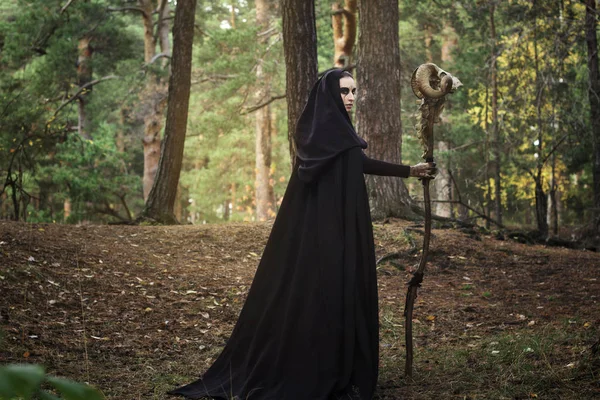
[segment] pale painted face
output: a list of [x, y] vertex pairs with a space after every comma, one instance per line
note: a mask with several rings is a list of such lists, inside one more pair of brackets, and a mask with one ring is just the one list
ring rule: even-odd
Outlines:
[[350, 112], [353, 106], [355, 100], [356, 92], [356, 87], [355, 82], [353, 78], [348, 76], [345, 76], [341, 78], [339, 83], [340, 87], [340, 92], [342, 101], [347, 112]]

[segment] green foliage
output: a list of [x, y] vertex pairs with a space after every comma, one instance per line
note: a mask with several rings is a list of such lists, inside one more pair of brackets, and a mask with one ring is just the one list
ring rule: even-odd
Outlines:
[[[61, 13], [64, 2], [35, 0], [26, 2], [19, 0], [8, 11], [7, 18], [0, 20], [0, 37], [3, 41], [0, 62], [0, 105], [3, 112], [0, 116], [0, 175], [8, 177], [3, 189], [6, 197], [0, 197], [2, 212], [16, 218], [51, 221], [62, 220], [63, 202], [69, 198], [76, 212], [70, 215], [70, 221], [99, 220], [98, 215], [104, 213], [123, 219], [130, 219], [128, 215], [114, 211], [116, 203], [133, 210], [141, 206], [138, 200], [127, 206], [122, 199], [140, 189], [139, 176], [131, 174], [133, 161], [140, 158], [139, 141], [131, 152], [118, 151], [115, 142], [116, 131], [130, 129], [122, 115], [125, 108], [130, 105], [135, 88], [143, 48], [127, 24], [127, 17], [120, 18], [106, 11], [107, 1], [74, 2]], [[90, 89], [86, 97], [86, 112], [90, 116], [88, 129], [95, 142], [84, 142], [77, 136], [77, 100], [71, 98], [78, 88], [76, 64], [78, 55], [78, 40], [88, 36], [93, 47], [92, 71], [100, 77], [106, 74], [123, 75], [119, 80], [108, 81]], [[122, 139], [124, 147], [133, 141]]]
[[[61, 378], [54, 377], [46, 375], [43, 367], [39, 365], [22, 365], [14, 364], [0, 367], [0, 400], [7, 400], [16, 399], [23, 400], [27, 400], [35, 397], [43, 400], [102, 400], [104, 397], [95, 389], [87, 385]], [[52, 387], [52, 391], [42, 390], [42, 386]], [[54, 395], [58, 393], [61, 397]]]
[[[550, 2], [537, 2], [514, 1], [496, 3], [494, 18], [497, 41], [496, 49], [499, 93], [498, 108], [501, 154], [502, 198], [505, 216], [509, 224], [535, 223], [531, 210], [535, 202], [533, 174], [540, 168], [544, 191], [550, 192], [554, 164], [554, 177], [562, 206], [562, 223], [573, 223], [583, 216], [582, 209], [591, 207], [591, 185], [582, 190], [580, 182], [591, 176], [591, 137], [587, 91], [586, 51], [583, 40], [584, 7], [573, 2], [559, 6]], [[437, 153], [438, 164], [452, 170], [462, 201], [488, 214], [488, 187], [494, 187], [493, 177], [486, 173], [486, 166], [491, 158], [492, 136], [490, 2], [473, 1], [424, 3], [411, 0], [400, 1], [400, 39], [406, 88], [403, 92], [403, 158], [410, 163], [419, 162], [420, 150], [413, 134], [414, 97], [408, 85], [409, 74], [416, 66], [429, 59], [459, 77], [465, 86], [449, 98], [443, 124], [435, 126], [436, 140], [445, 141], [451, 150]], [[541, 113], [538, 122], [536, 78], [542, 80]], [[442, 60], [442, 50], [453, 38], [457, 39], [456, 47], [450, 47], [451, 58]], [[534, 41], [538, 52], [538, 73], [536, 77]], [[539, 138], [541, 128], [541, 145], [534, 144]], [[494, 200], [493, 191], [489, 199]]]
[[[165, 77], [169, 70], [160, 62], [144, 66], [143, 27], [138, 13], [108, 11], [108, 7], [123, 7], [123, 0], [74, 1], [63, 11], [66, 2], [59, 0], [10, 0], [0, 3], [0, 216], [35, 221], [129, 221], [143, 206], [142, 192], [144, 115], [149, 111], [143, 90], [147, 80], [156, 75]], [[534, 176], [539, 169], [544, 191], [549, 192], [553, 175], [561, 208], [561, 224], [579, 224], [588, 219], [592, 203], [591, 140], [585, 43], [583, 39], [584, 6], [570, 1], [559, 6], [551, 2], [517, 0], [495, 3], [501, 156], [502, 198], [507, 224], [533, 224]], [[256, 93], [268, 77], [271, 96], [285, 96], [285, 72], [280, 14], [273, 4], [268, 30], [259, 33], [253, 1], [230, 2], [202, 0], [197, 7], [190, 116], [178, 197], [183, 221], [208, 222], [254, 219], [255, 150], [256, 122], [252, 108], [267, 101]], [[490, 1], [435, 1], [401, 0], [399, 29], [402, 70], [402, 156], [405, 164], [420, 162], [421, 150], [414, 128], [417, 105], [409, 85], [410, 74], [420, 64], [429, 60], [460, 77], [465, 87], [449, 98], [442, 123], [435, 127], [436, 140], [445, 142], [448, 149], [435, 151], [438, 164], [451, 171], [462, 201], [487, 215], [495, 194], [487, 192], [495, 184], [488, 170], [492, 147]], [[278, 202], [282, 198], [289, 176], [286, 104], [282, 98], [269, 103], [273, 121], [271, 179]], [[92, 87], [84, 96], [90, 142], [78, 136], [78, 100], [73, 98], [81, 83], [77, 81], [78, 43], [88, 37], [94, 51], [90, 60], [92, 79], [115, 76]], [[319, 71], [331, 67], [334, 49], [331, 22], [331, 0], [315, 1]], [[537, 106], [538, 78], [543, 82], [539, 116]], [[538, 51], [537, 77], [534, 62], [534, 40]], [[262, 60], [263, 78], [257, 78], [258, 60]], [[541, 137], [541, 146], [533, 144]], [[412, 194], [419, 197], [416, 186]]]
[[[192, 87], [188, 133], [186, 142], [184, 165], [180, 182], [188, 199], [189, 218], [194, 221], [218, 222], [224, 220], [250, 220], [254, 219], [255, 141], [255, 115], [248, 111], [254, 106], [263, 103], [266, 99], [255, 98], [256, 87], [261, 84], [256, 77], [257, 59], [263, 59], [263, 70], [270, 80], [270, 91], [272, 96], [285, 93], [285, 76], [282, 66], [283, 51], [278, 22], [272, 16], [271, 25], [275, 30], [263, 44], [257, 40], [258, 31], [254, 19], [254, 11], [248, 3], [239, 5], [234, 29], [221, 29], [230, 25], [230, 10], [217, 7], [213, 4], [208, 11], [209, 6], [203, 7], [205, 27], [214, 29], [194, 49], [195, 64], [193, 72], [198, 83]], [[289, 162], [285, 114], [286, 110], [285, 103], [276, 100], [269, 105], [273, 117], [272, 154], [271, 174], [276, 198], [281, 198], [286, 186], [289, 173]]]

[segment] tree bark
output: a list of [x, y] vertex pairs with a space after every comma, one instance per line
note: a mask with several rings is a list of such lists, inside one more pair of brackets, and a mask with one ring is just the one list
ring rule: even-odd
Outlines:
[[230, 6], [230, 23], [232, 28], [235, 29], [236, 27], [236, 23], [235, 4], [235, 0], [233, 0]]
[[558, 218], [557, 195], [556, 170], [556, 158], [554, 154], [552, 155], [551, 178], [551, 184], [549, 194], [549, 202], [550, 200], [549, 209], [549, 223], [552, 230], [552, 234], [555, 236], [558, 236]]
[[424, 32], [425, 57], [427, 62], [429, 62], [433, 63], [433, 56], [431, 50], [431, 46], [433, 39], [433, 34], [432, 29], [430, 25], [425, 25], [423, 30]]
[[175, 18], [173, 29], [173, 46], [172, 69], [169, 82], [168, 106], [164, 140], [162, 145], [157, 174], [141, 217], [152, 219], [160, 223], [172, 224], [177, 222], [174, 213], [174, 207], [182, 162], [187, 125], [191, 78], [191, 70], [196, 0], [179, 0], [176, 5]]
[[[91, 44], [91, 37], [85, 36], [79, 39], [78, 46], [77, 73], [78, 86], [81, 88], [92, 80], [92, 72], [91, 59], [93, 52]], [[78, 102], [78, 132], [81, 137], [87, 140], [91, 140], [92, 137], [88, 129], [88, 121], [85, 104], [89, 101], [91, 87], [81, 92], [77, 98]]]
[[494, 15], [495, 11], [495, 2], [490, 3], [490, 28], [491, 50], [491, 73], [492, 101], [491, 107], [492, 115], [492, 138], [493, 168], [495, 196], [494, 200], [496, 220], [499, 224], [502, 224], [502, 218], [501, 175], [500, 171], [501, 159], [501, 146], [499, 134], [498, 113], [498, 94], [497, 71], [497, 61], [496, 35]]
[[[435, 180], [433, 180], [431, 189], [433, 190], [434, 198], [438, 200], [444, 200], [444, 202], [439, 202], [434, 204], [434, 213], [439, 216], [453, 218], [454, 212], [454, 205], [452, 195], [452, 183], [450, 179], [449, 171], [451, 168], [451, 161], [448, 155], [446, 162], [437, 164], [438, 173]], [[444, 65], [453, 62], [453, 51], [458, 47], [458, 40], [456, 32], [449, 22], [446, 22], [441, 37], [441, 60]], [[440, 139], [437, 143], [438, 154], [442, 152], [447, 152], [450, 147], [448, 141]], [[442, 123], [445, 121], [442, 116]]]
[[[400, 62], [398, 28], [399, 13], [397, 0], [372, 0], [359, 2], [359, 25], [357, 85], [360, 91], [356, 103], [356, 126], [359, 134], [365, 138], [369, 145], [367, 152], [370, 157], [400, 164], [402, 141], [400, 111]], [[411, 203], [408, 191], [402, 180], [394, 177], [384, 177], [370, 175], [366, 177], [373, 218], [378, 219], [392, 216], [399, 217], [412, 216]]]
[[596, 230], [600, 232], [600, 96], [600, 78], [598, 62], [598, 49], [596, 29], [597, 23], [596, 0], [586, 0], [586, 19], [585, 28], [588, 58], [587, 62], [589, 77], [588, 93], [590, 105], [590, 118], [592, 130], [593, 156], [593, 173], [595, 222]]
[[546, 238], [548, 235], [548, 224], [547, 220], [548, 200], [547, 195], [543, 188], [543, 178], [539, 172], [535, 180], [535, 204], [537, 223], [537, 228], [541, 238]]
[[[271, 107], [268, 105], [259, 109], [255, 113], [255, 167], [256, 171], [255, 184], [256, 219], [259, 221], [264, 221], [275, 216], [275, 204], [274, 191], [270, 179], [271, 155], [272, 151], [271, 130]], [[271, 96], [270, 87], [271, 83], [268, 75], [263, 72], [263, 66], [264, 62], [259, 53], [257, 62], [256, 77], [257, 86], [255, 97], [258, 104], [262, 103]], [[269, 26], [269, 12], [270, 0], [255, 0], [256, 12], [256, 21], [260, 31], [265, 31]], [[268, 39], [263, 37], [257, 39], [264, 44]]]
[[[169, 25], [168, 21], [170, 9], [168, 2], [168, 0], [160, 0], [158, 9], [159, 13], [158, 22], [158, 36], [160, 45], [161, 53], [166, 54], [171, 54], [171, 47], [169, 37]], [[163, 67], [167, 65], [168, 61], [168, 58], [163, 58], [162, 63]]]
[[294, 138], [294, 134], [297, 121], [306, 104], [310, 90], [317, 79], [317, 43], [314, 0], [281, 0], [281, 6], [283, 29], [283, 36], [286, 71], [286, 95], [288, 111], [288, 136], [291, 164], [295, 165], [296, 153]]
[[453, 53], [458, 46], [458, 36], [453, 26], [447, 21], [443, 29], [442, 34], [441, 59], [442, 63], [451, 62], [453, 61]]
[[[489, 87], [486, 83], [485, 102], [485, 113], [484, 126], [486, 137], [485, 136], [484, 152], [485, 170], [484, 170], [486, 186], [485, 199], [482, 203], [482, 206], [485, 214], [489, 217], [491, 217], [491, 203], [492, 205], [491, 196], [492, 191], [490, 178], [491, 172], [491, 167], [490, 152], [491, 145], [489, 123], [488, 117], [489, 113], [488, 111], [489, 107]], [[485, 227], [490, 230], [491, 225], [489, 219], [485, 219]]]
[[[537, 40], [537, 9], [536, 8], [534, 22], [534, 35], [533, 39], [534, 53], [535, 82], [536, 96], [536, 102], [537, 128], [538, 135], [537, 162], [536, 174], [534, 178], [535, 182], [535, 194], [536, 214], [538, 231], [541, 237], [546, 238], [548, 235], [547, 211], [548, 199], [543, 187], [543, 173], [544, 161], [543, 152], [544, 148], [543, 137], [542, 107], [543, 91], [543, 86], [542, 79], [539, 68], [539, 62]], [[537, 8], [537, 1], [534, 0], [533, 7]]]
[[[166, 105], [166, 99], [167, 85], [158, 77], [151, 72], [147, 78], [146, 86], [140, 95], [145, 108], [144, 113], [144, 136], [143, 140], [144, 154], [143, 195], [146, 202], [154, 181], [160, 157], [161, 145], [160, 135], [163, 127], [164, 113]], [[162, 53], [168, 53], [170, 49], [169, 42], [169, 25], [165, 18], [169, 16], [167, 0], [160, 0], [157, 5], [151, 0], [139, 0], [144, 30], [144, 59], [147, 65], [152, 61], [156, 54], [157, 37], [159, 42]], [[158, 8], [157, 35], [154, 35], [154, 24], [153, 13]]]
[[344, 8], [340, 8], [338, 3], [332, 3], [332, 23], [334, 39], [334, 66], [337, 68], [344, 68], [351, 65], [354, 45], [355, 44], [357, 27], [356, 20], [357, 0], [345, 0], [345, 4]]
[[[453, 203], [448, 201], [452, 200], [452, 194], [451, 187], [452, 187], [448, 171], [450, 166], [445, 164], [443, 167], [438, 167], [438, 173], [436, 177], [433, 181], [432, 189], [435, 194], [435, 199], [445, 201], [443, 202], [438, 202], [434, 203], [434, 214], [440, 216], [450, 218], [453, 211]], [[448, 144], [444, 141], [438, 141], [437, 146], [437, 153], [448, 151]]]

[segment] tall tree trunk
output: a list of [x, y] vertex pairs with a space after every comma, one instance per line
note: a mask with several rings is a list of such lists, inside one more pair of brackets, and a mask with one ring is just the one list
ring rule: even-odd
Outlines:
[[[431, 187], [435, 199], [449, 202], [434, 203], [434, 214], [445, 217], [452, 217], [454, 214], [454, 205], [450, 202], [452, 199], [452, 183], [450, 179], [449, 170], [451, 170], [449, 155], [444, 163], [437, 163], [438, 173], [435, 180], [433, 180]], [[442, 65], [446, 65], [453, 62], [453, 51], [458, 45], [457, 35], [455, 30], [447, 21], [441, 35], [441, 57]], [[438, 153], [447, 152], [450, 147], [448, 141], [444, 140], [440, 138], [437, 143]], [[442, 116], [442, 123], [446, 122]], [[446, 104], [447, 108], [451, 105]]]
[[547, 219], [548, 199], [546, 194], [543, 188], [543, 179], [540, 171], [537, 175], [535, 179], [535, 205], [537, 224], [537, 228], [539, 233], [542, 238], [546, 238], [548, 235], [548, 224]]
[[288, 111], [288, 139], [292, 166], [296, 161], [296, 152], [294, 138], [294, 134], [297, 121], [308, 99], [309, 92], [317, 78], [317, 44], [314, 0], [281, 0], [281, 7], [283, 27], [283, 36], [286, 71], [286, 95]]
[[344, 8], [340, 8], [337, 2], [332, 4], [332, 23], [334, 39], [334, 66], [337, 68], [345, 68], [351, 66], [354, 44], [355, 44], [357, 27], [356, 20], [357, 0], [345, 0], [345, 4]]
[[552, 158], [551, 175], [551, 185], [549, 193], [550, 207], [549, 222], [554, 236], [558, 236], [558, 218], [557, 195], [556, 170], [556, 158], [554, 153], [551, 158]]
[[[255, 183], [256, 220], [260, 221], [264, 221], [275, 216], [275, 205], [274, 192], [270, 180], [271, 155], [272, 151], [271, 132], [271, 107], [268, 105], [258, 109], [255, 113], [255, 168], [256, 172]], [[255, 97], [259, 105], [270, 97], [270, 79], [268, 75], [263, 72], [263, 68], [264, 60], [260, 57], [257, 61], [256, 78], [257, 85]], [[269, 25], [270, 0], [255, 0], [256, 12], [256, 21], [260, 31], [264, 31], [268, 29]], [[267, 43], [268, 37], [259, 38], [257, 39], [263, 43]]]
[[179, 0], [176, 5], [175, 18], [173, 29], [173, 42], [172, 71], [169, 82], [168, 105], [165, 133], [157, 174], [141, 217], [149, 218], [162, 223], [177, 223], [174, 213], [174, 207], [182, 162], [187, 125], [191, 78], [191, 70], [196, 0]]
[[[356, 124], [358, 131], [369, 143], [367, 151], [371, 157], [395, 163], [401, 163], [401, 147], [402, 143], [400, 111], [400, 62], [398, 29], [399, 13], [397, 0], [372, 0], [359, 2], [359, 30], [357, 85], [360, 89], [360, 93], [357, 97]], [[396, 177], [386, 177], [370, 175], [366, 178], [373, 218], [409, 216], [413, 213], [410, 209], [411, 203], [408, 191], [402, 180]]]
[[[445, 165], [442, 167], [438, 167], [438, 173], [436, 177], [432, 182], [435, 195], [435, 199], [445, 201], [451, 201], [451, 189], [452, 185], [449, 174], [449, 165]], [[448, 202], [441, 202], [439, 203], [434, 203], [434, 214], [444, 217], [450, 217], [453, 211], [452, 208], [452, 203]], [[437, 153], [446, 152], [448, 151], [448, 144], [444, 141], [438, 141], [437, 146]]]
[[69, 198], [65, 198], [63, 204], [63, 221], [67, 223], [68, 219], [71, 215], [72, 210], [72, 206], [71, 202]]
[[[80, 88], [88, 83], [92, 81], [92, 59], [93, 50], [91, 44], [91, 36], [85, 36], [79, 39], [78, 46], [78, 56], [76, 64], [77, 68], [77, 83]], [[86, 107], [87, 102], [90, 100], [92, 87], [83, 90], [77, 99], [78, 107], [78, 133], [80, 137], [86, 140], [91, 140], [92, 136], [89, 129], [88, 117]], [[64, 201], [64, 222], [71, 215], [71, 200], [67, 197]]]
[[593, 155], [593, 173], [594, 195], [595, 223], [596, 230], [600, 232], [600, 96], [600, 79], [598, 59], [598, 49], [596, 29], [597, 21], [596, 0], [586, 0], [586, 19], [585, 28], [588, 58], [587, 62], [589, 75], [588, 93], [590, 105], [590, 116], [592, 131]]
[[537, 1], [534, 1], [533, 5], [535, 14], [534, 21], [534, 35], [533, 39], [534, 53], [535, 84], [536, 92], [536, 108], [538, 137], [537, 160], [536, 174], [534, 179], [535, 183], [536, 214], [538, 231], [541, 237], [546, 238], [548, 234], [547, 209], [547, 196], [544, 190], [543, 183], [543, 166], [544, 168], [543, 153], [544, 148], [543, 137], [542, 106], [543, 92], [543, 86], [542, 79], [539, 68], [539, 59], [537, 41]]
[[426, 62], [430, 62], [433, 63], [433, 55], [431, 49], [431, 45], [433, 41], [433, 34], [432, 27], [428, 24], [426, 24], [423, 29], [424, 33], [424, 37], [425, 53]]
[[[492, 192], [490, 174], [491, 176], [491, 169], [490, 150], [491, 146], [490, 133], [488, 118], [489, 112], [488, 113], [489, 95], [489, 87], [486, 83], [485, 102], [485, 113], [484, 126], [486, 135], [485, 139], [484, 150], [485, 170], [484, 170], [486, 185], [486, 189], [484, 207], [484, 214], [491, 218], [491, 203], [492, 205], [491, 196]], [[490, 229], [491, 225], [490, 220], [486, 218], [485, 224], [486, 228]]]
[[490, 29], [491, 51], [491, 75], [492, 97], [491, 112], [492, 110], [492, 137], [493, 167], [495, 196], [494, 200], [496, 220], [499, 224], [502, 224], [502, 216], [501, 175], [500, 171], [501, 161], [501, 146], [499, 134], [498, 111], [498, 94], [497, 71], [497, 62], [496, 33], [494, 16], [495, 12], [495, 2], [490, 3]]
[[[143, 140], [144, 156], [143, 190], [144, 200], [147, 200], [154, 181], [160, 157], [161, 145], [161, 140], [160, 136], [163, 126], [164, 113], [166, 105], [166, 96], [167, 88], [165, 82], [153, 74], [148, 75], [145, 89], [140, 93], [145, 107], [144, 114], [144, 136]], [[168, 5], [167, 0], [160, 0], [157, 8], [152, 0], [139, 0], [139, 7], [143, 10], [142, 17], [144, 29], [144, 58], [147, 65], [155, 61], [157, 37], [160, 43], [161, 53], [168, 54], [170, 49], [169, 42], [169, 25], [166, 19], [168, 15]], [[157, 34], [155, 39], [153, 12], [158, 8]]]
[[[552, 151], [551, 160], [551, 180], [549, 194], [549, 224], [552, 230], [553, 236], [558, 236], [558, 201], [557, 197], [558, 191], [556, 164], [556, 153]], [[556, 140], [558, 127], [556, 118], [555, 107], [553, 103], [552, 108], [552, 116], [553, 136], [552, 143], [553, 149], [556, 145]]]
[[453, 53], [458, 46], [458, 36], [455, 29], [450, 23], [451, 22], [446, 21], [442, 32], [441, 59], [443, 64], [453, 61]]
[[[158, 11], [159, 15], [158, 20], [158, 36], [161, 52], [161, 53], [166, 55], [170, 55], [171, 51], [171, 46], [169, 36], [169, 23], [168, 23], [170, 11], [168, 0], [159, 0], [159, 4]], [[162, 58], [162, 64], [164, 68], [168, 63], [167, 58]]]
[[233, 29], [237, 28], [236, 27], [236, 20], [235, 5], [235, 1], [232, 1], [231, 5], [230, 6], [230, 24]]
[[[92, 72], [91, 59], [93, 51], [91, 44], [91, 36], [85, 36], [79, 39], [78, 47], [77, 74], [78, 86], [81, 87], [92, 80]], [[78, 132], [81, 137], [88, 140], [93, 139], [89, 131], [87, 114], [86, 111], [86, 104], [89, 100], [91, 88], [83, 91], [78, 98]]]

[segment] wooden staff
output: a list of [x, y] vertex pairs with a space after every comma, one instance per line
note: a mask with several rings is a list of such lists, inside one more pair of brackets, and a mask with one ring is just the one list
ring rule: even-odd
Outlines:
[[[444, 106], [445, 95], [452, 92], [463, 84], [459, 80], [430, 62], [419, 66], [413, 73], [411, 83], [414, 94], [422, 100], [419, 109], [421, 114], [419, 123], [417, 125], [418, 135], [424, 150], [423, 157], [426, 162], [434, 163], [433, 151], [434, 147], [433, 124], [438, 121]], [[428, 256], [431, 233], [431, 205], [429, 187], [430, 178], [420, 178], [423, 186], [425, 210], [425, 229], [422, 255], [417, 269], [408, 283], [404, 314], [406, 327], [405, 333], [406, 351], [405, 375], [412, 378], [413, 354], [412, 317], [418, 288], [422, 283]]]

